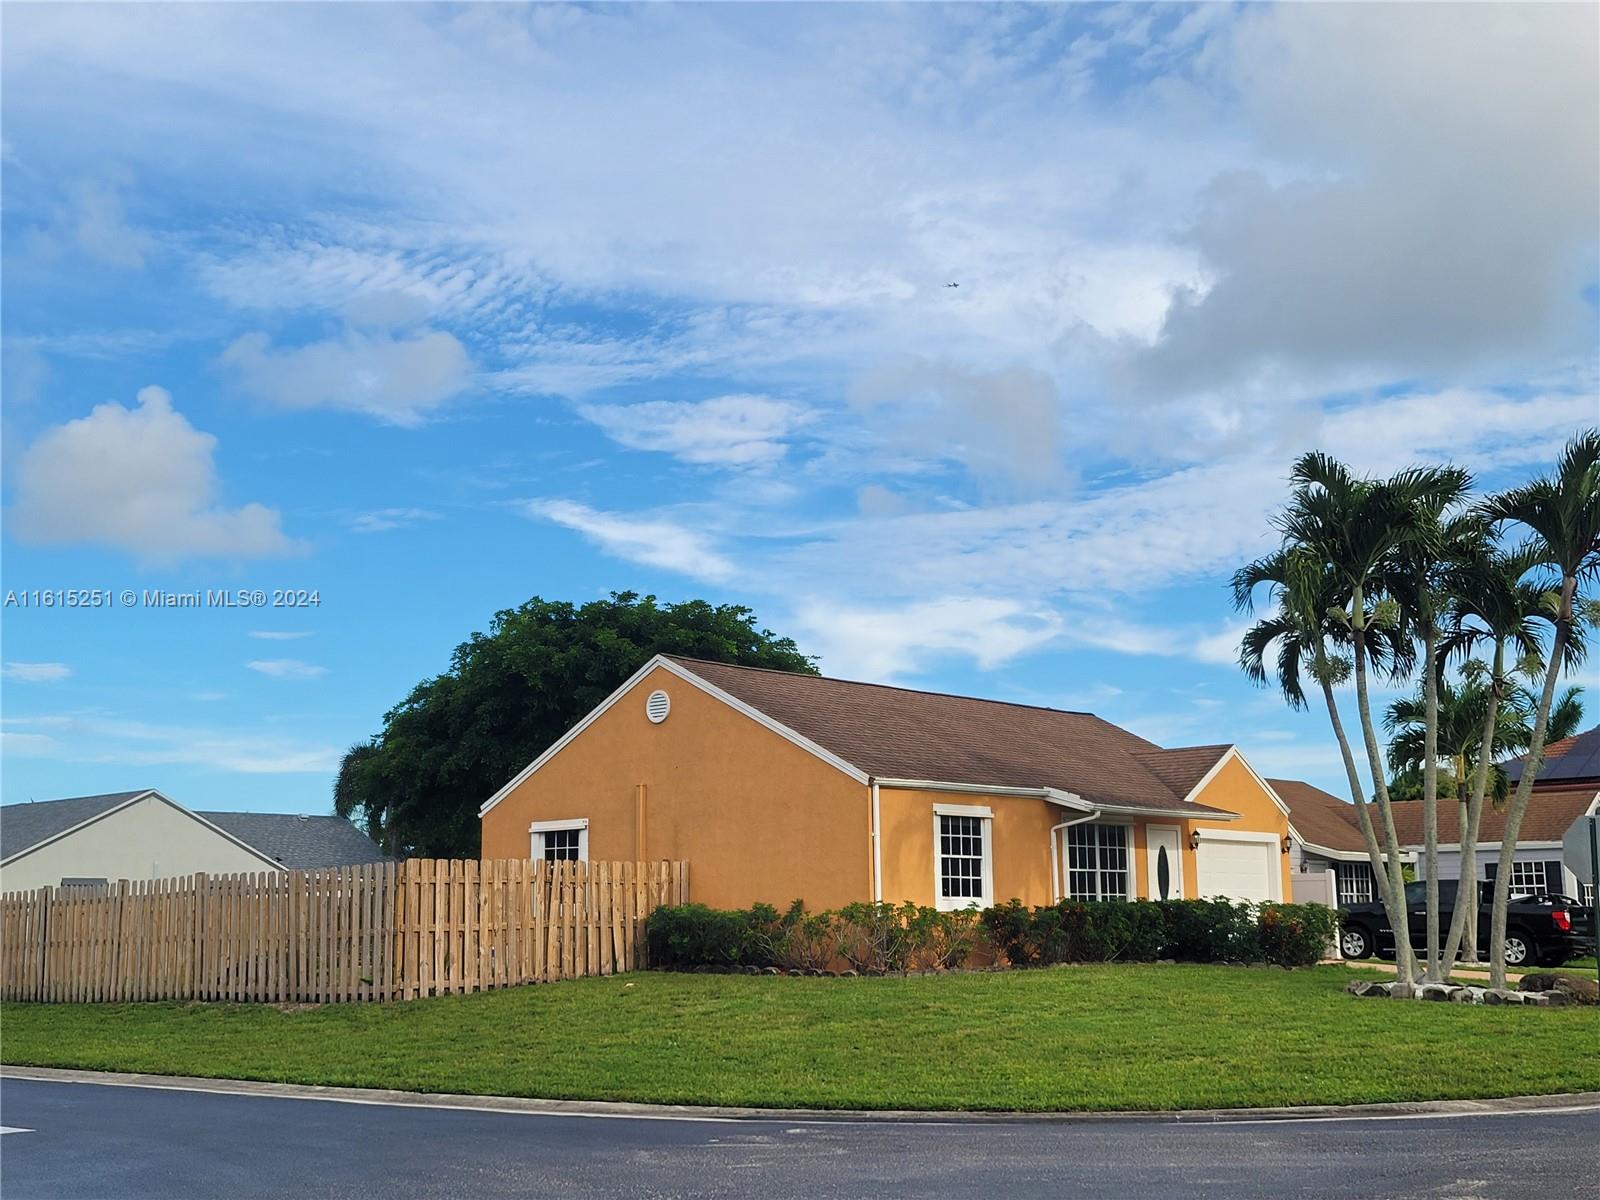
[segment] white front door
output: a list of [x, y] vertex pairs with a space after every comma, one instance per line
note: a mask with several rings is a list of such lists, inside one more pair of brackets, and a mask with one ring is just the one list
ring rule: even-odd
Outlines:
[[1180, 847], [1180, 830], [1174, 826], [1151, 825], [1146, 830], [1148, 883], [1147, 897], [1155, 900], [1184, 898]]

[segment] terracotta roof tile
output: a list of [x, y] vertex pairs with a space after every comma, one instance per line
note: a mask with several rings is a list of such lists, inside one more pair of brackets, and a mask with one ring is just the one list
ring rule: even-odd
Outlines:
[[1091, 714], [668, 656], [675, 663], [819, 745], [871, 776], [1007, 787], [1049, 787], [1074, 793], [1097, 804], [1159, 809], [1203, 818], [1223, 811], [1187, 803], [1167, 777], [1180, 780], [1194, 771], [1190, 757], [1168, 762], [1160, 748]]

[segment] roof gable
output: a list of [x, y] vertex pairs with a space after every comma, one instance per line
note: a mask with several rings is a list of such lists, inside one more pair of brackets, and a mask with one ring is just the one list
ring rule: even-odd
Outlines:
[[85, 823], [143, 796], [151, 794], [152, 789], [137, 790], [5, 805], [0, 808], [0, 861], [8, 860]]

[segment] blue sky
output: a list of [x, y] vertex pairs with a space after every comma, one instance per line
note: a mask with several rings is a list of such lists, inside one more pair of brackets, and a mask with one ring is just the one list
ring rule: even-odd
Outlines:
[[1539, 469], [1596, 410], [1597, 14], [1593, 6], [517, 7], [513, 6], [11, 6], [3, 52], [4, 589], [305, 589], [318, 606], [267, 611], [7, 608], [3, 614], [4, 801], [154, 785], [197, 807], [326, 811], [338, 755], [496, 612], [534, 595], [580, 601], [617, 589], [745, 603], [837, 674], [1091, 710], [1166, 745], [1237, 741], [1262, 769], [1342, 790], [1324, 715], [1290, 713], [1231, 665], [1239, 626], [1223, 588], [1232, 567], [1263, 550], [1291, 458], [1317, 446], [1372, 472], [1448, 456], [1496, 487]]

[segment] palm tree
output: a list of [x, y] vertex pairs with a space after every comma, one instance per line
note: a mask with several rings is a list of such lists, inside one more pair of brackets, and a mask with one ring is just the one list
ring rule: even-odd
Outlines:
[[[1492, 704], [1497, 709], [1492, 728], [1489, 769], [1489, 795], [1503, 798], [1510, 794], [1507, 774], [1497, 760], [1524, 752], [1527, 746], [1529, 723], [1515, 707], [1500, 704], [1500, 698], [1490, 681], [1491, 667], [1475, 658], [1462, 666], [1460, 682], [1439, 681], [1437, 694], [1436, 759], [1459, 805], [1467, 807], [1483, 746], [1483, 731], [1487, 711]], [[1396, 777], [1391, 783], [1392, 797], [1400, 779], [1420, 778], [1426, 753], [1426, 700], [1420, 685], [1416, 695], [1391, 702], [1383, 722], [1390, 735], [1388, 754], [1390, 766]]]
[[[1327, 616], [1337, 601], [1336, 578], [1317, 557], [1301, 548], [1274, 552], [1238, 570], [1231, 580], [1235, 605], [1239, 611], [1254, 612], [1256, 589], [1267, 586], [1275, 604], [1272, 612], [1245, 630], [1238, 659], [1246, 676], [1263, 687], [1275, 680], [1288, 706], [1299, 711], [1308, 707], [1302, 676], [1309, 675], [1322, 694], [1340, 752], [1380, 900], [1388, 908], [1392, 894], [1356, 761], [1335, 697], [1335, 688], [1349, 681], [1348, 626]], [[1396, 640], [1381, 636], [1376, 643], [1376, 653], [1386, 662], [1397, 649]]]
[[[1525, 690], [1514, 683], [1507, 656], [1521, 671], [1538, 656], [1537, 615], [1544, 603], [1542, 591], [1519, 580], [1529, 565], [1523, 554], [1506, 555], [1496, 545], [1486, 525], [1484, 537], [1461, 548], [1449, 576], [1450, 606], [1442, 649], [1444, 659], [1467, 658], [1462, 670], [1469, 684], [1480, 683], [1486, 689], [1472, 782], [1461, 817], [1461, 880], [1477, 880], [1476, 849], [1484, 802], [1492, 774], [1497, 780], [1494, 804], [1499, 808], [1505, 776], [1496, 765], [1495, 739], [1503, 736], [1508, 747], [1526, 748], [1531, 731], [1529, 718], [1533, 705]], [[1443, 963], [1454, 963], [1458, 947], [1465, 946], [1467, 959], [1477, 960], [1477, 905], [1471, 904], [1457, 904], [1442, 956]], [[1514, 727], [1501, 734], [1503, 705], [1515, 710]], [[1487, 645], [1491, 653], [1487, 669], [1470, 656]], [[1466, 777], [1465, 763], [1456, 772], [1458, 779]]]
[[[1384, 761], [1371, 711], [1370, 678], [1377, 638], [1398, 632], [1407, 651], [1391, 661], [1391, 676], [1407, 676], [1415, 657], [1410, 634], [1425, 624], [1418, 606], [1418, 578], [1413, 564], [1440, 553], [1439, 518], [1463, 494], [1468, 481], [1464, 472], [1454, 468], [1410, 469], [1383, 481], [1355, 477], [1333, 458], [1314, 451], [1299, 458], [1290, 476], [1296, 488], [1289, 507], [1277, 522], [1288, 544], [1303, 547], [1330, 568], [1337, 602], [1327, 614], [1348, 628], [1358, 713], [1383, 834], [1386, 861], [1373, 858], [1374, 871], [1388, 870], [1390, 911], [1398, 962], [1397, 987], [1409, 994], [1416, 967], [1403, 902], [1403, 879]], [[1412, 599], [1409, 611], [1397, 598]]]
[[1600, 430], [1589, 429], [1574, 437], [1565, 448], [1554, 473], [1490, 499], [1484, 506], [1486, 515], [1501, 526], [1520, 527], [1528, 532], [1527, 551], [1537, 569], [1554, 576], [1555, 592], [1544, 613], [1552, 629], [1550, 650], [1544, 661], [1544, 678], [1535, 713], [1530, 747], [1507, 815], [1494, 891], [1490, 933], [1491, 987], [1505, 988], [1504, 942], [1511, 872], [1520, 828], [1543, 757], [1544, 740], [1562, 671], [1583, 659], [1585, 625], [1595, 618], [1578, 587], [1600, 573]]
[[1442, 672], [1439, 651], [1442, 618], [1448, 607], [1448, 580], [1452, 565], [1473, 550], [1484, 534], [1484, 523], [1474, 514], [1450, 513], [1465, 502], [1472, 481], [1468, 473], [1458, 468], [1446, 467], [1427, 472], [1407, 471], [1389, 481], [1388, 488], [1409, 498], [1408, 528], [1397, 539], [1392, 552], [1389, 583], [1409, 630], [1422, 644], [1422, 750], [1421, 759], [1425, 889], [1425, 980], [1438, 983], [1444, 977], [1440, 953], [1437, 799], [1438, 782], [1438, 687]]

